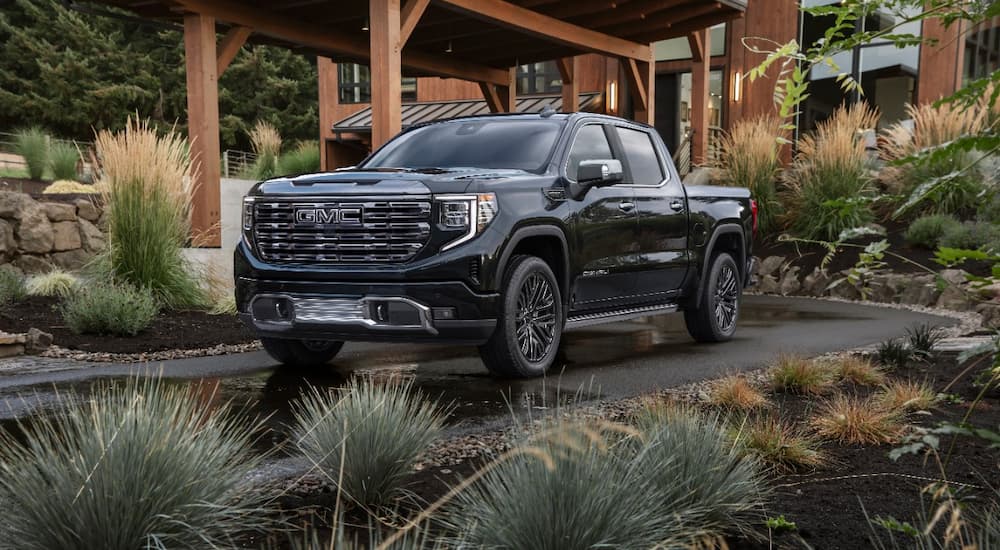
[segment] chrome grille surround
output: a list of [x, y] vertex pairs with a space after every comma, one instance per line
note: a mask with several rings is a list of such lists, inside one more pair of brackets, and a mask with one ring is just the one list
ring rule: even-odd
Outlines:
[[417, 197], [372, 197], [316, 198], [310, 197], [283, 199], [260, 198], [253, 203], [252, 242], [257, 253], [264, 262], [280, 264], [367, 264], [400, 263], [410, 260], [427, 245], [431, 232], [431, 201], [429, 196]]

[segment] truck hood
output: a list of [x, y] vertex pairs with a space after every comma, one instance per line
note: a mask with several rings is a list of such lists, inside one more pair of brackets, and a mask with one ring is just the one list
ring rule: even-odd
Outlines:
[[519, 170], [505, 170], [465, 168], [413, 170], [403, 169], [380, 169], [374, 170], [350, 169], [288, 177], [275, 178], [258, 183], [250, 191], [249, 195], [355, 195], [359, 196], [382, 195], [424, 195], [429, 194], [478, 192], [485, 182], [498, 182], [516, 178], [533, 177], [533, 174]]

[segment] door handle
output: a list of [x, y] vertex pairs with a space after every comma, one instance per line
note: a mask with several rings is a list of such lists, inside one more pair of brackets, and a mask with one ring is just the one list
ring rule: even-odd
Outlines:
[[670, 208], [676, 212], [680, 212], [684, 210], [684, 203], [680, 200], [675, 200], [670, 201]]
[[619, 209], [624, 212], [628, 212], [632, 211], [635, 207], [634, 202], [623, 201], [619, 203]]

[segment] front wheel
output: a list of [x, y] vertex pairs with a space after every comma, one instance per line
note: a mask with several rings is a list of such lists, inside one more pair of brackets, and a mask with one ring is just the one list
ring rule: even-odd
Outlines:
[[323, 365], [333, 359], [343, 346], [343, 342], [337, 341], [315, 340], [298, 340], [267, 338], [261, 338], [263, 348], [271, 357], [284, 365], [303, 367], [315, 367]]
[[688, 332], [697, 342], [721, 342], [730, 340], [734, 335], [738, 318], [742, 287], [736, 263], [728, 253], [720, 252], [714, 256], [706, 276], [707, 280], [701, 296], [693, 309], [685, 309], [684, 314]]
[[498, 325], [490, 339], [479, 348], [482, 360], [493, 374], [505, 377], [533, 377], [543, 375], [553, 363], [560, 343], [563, 320], [563, 305], [557, 281], [549, 265], [538, 257], [524, 255], [514, 257], [505, 271]]

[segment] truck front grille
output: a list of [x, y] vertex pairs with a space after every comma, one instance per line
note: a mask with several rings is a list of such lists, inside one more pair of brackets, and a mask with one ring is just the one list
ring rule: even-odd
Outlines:
[[430, 200], [398, 199], [351, 199], [345, 200], [260, 200], [254, 203], [253, 242], [262, 260], [272, 263], [301, 264], [391, 263], [405, 262], [415, 256], [427, 243], [430, 236], [431, 204]]

